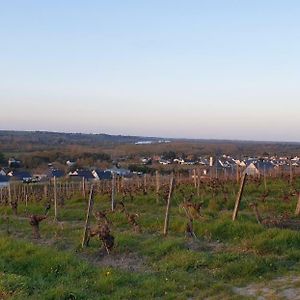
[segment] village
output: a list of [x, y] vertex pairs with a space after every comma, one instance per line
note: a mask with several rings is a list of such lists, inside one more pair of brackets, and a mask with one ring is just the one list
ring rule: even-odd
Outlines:
[[187, 176], [193, 176], [193, 171], [197, 169], [197, 173], [202, 179], [214, 177], [234, 178], [244, 172], [251, 176], [271, 176], [275, 177], [287, 173], [297, 174], [300, 166], [300, 159], [298, 156], [292, 157], [277, 157], [275, 156], [235, 158], [229, 155], [222, 155], [218, 157], [209, 156], [201, 157], [196, 157], [192, 155], [177, 156], [175, 152], [171, 151], [162, 155], [155, 155], [151, 157], [141, 157], [137, 156], [129, 159], [129, 156], [117, 158], [111, 161], [111, 167], [102, 169], [88, 166], [83, 167], [79, 167], [76, 161], [67, 160], [64, 166], [55, 162], [49, 163], [43, 173], [37, 173], [32, 169], [23, 168], [22, 161], [13, 158], [9, 158], [6, 165], [0, 165], [0, 187], [6, 186], [11, 182], [35, 183], [44, 182], [53, 178], [67, 179], [73, 181], [85, 180], [88, 181], [111, 180], [113, 175], [129, 179], [136, 176], [142, 176], [148, 174], [153, 175], [156, 171], [162, 174], [169, 174], [172, 172], [178, 172]]

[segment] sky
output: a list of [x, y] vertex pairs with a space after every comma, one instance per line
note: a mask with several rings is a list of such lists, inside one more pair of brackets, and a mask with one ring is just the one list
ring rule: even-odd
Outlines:
[[300, 1], [251, 0], [185, 0], [121, 0], [117, 1], [35, 0], [0, 0], [0, 129], [98, 133], [168, 137], [281, 141], [300, 141], [299, 128], [300, 124]]

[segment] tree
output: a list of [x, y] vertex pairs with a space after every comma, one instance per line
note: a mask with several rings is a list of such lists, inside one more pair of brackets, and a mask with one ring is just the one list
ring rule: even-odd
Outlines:
[[169, 160], [174, 160], [176, 157], [176, 152], [172, 151], [167, 151], [169, 152], [164, 152], [162, 156], [164, 159]]
[[136, 165], [132, 164], [128, 166], [128, 169], [132, 172], [140, 172], [144, 174], [154, 174], [155, 172], [155, 170], [154, 169], [149, 167], [145, 165]]
[[6, 163], [6, 159], [4, 154], [0, 152], [0, 164], [5, 164]]

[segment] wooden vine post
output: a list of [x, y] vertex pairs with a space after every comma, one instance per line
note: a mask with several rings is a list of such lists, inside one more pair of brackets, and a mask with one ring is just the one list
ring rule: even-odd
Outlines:
[[143, 193], [146, 194], [147, 192], [147, 174], [144, 174], [143, 179]]
[[86, 192], [85, 189], [86, 191], [85, 177], [82, 177], [82, 195], [85, 200], [86, 196]]
[[89, 227], [90, 221], [90, 216], [92, 211], [93, 205], [93, 186], [92, 184], [89, 196], [87, 212], [86, 214], [86, 218], [85, 223], [83, 236], [82, 241], [82, 248], [84, 248], [87, 244], [87, 240]]
[[44, 186], [44, 199], [47, 200], [48, 191], [48, 187], [46, 183]]
[[266, 168], [264, 165], [264, 174], [263, 172], [264, 178], [264, 185], [265, 193], [267, 191], [267, 187], [266, 174]]
[[290, 183], [292, 186], [293, 180], [293, 171], [292, 162], [291, 158], [289, 162], [290, 170]]
[[111, 210], [114, 211], [115, 203], [115, 177], [116, 179], [115, 174], [116, 173], [112, 173], [112, 180], [111, 195]]
[[174, 190], [175, 185], [174, 174], [172, 173], [170, 180], [170, 184], [168, 197], [167, 201], [165, 217], [164, 228], [164, 236], [167, 236], [168, 232], [169, 222], [169, 214], [171, 198]]
[[232, 220], [235, 221], [237, 216], [241, 200], [242, 194], [243, 194], [244, 186], [246, 181], [247, 173], [245, 172], [242, 178], [242, 180], [240, 186], [240, 187], [235, 204], [234, 211], [233, 210]]
[[12, 205], [12, 201], [11, 186], [9, 182], [8, 187], [8, 191], [9, 205]]
[[240, 165], [236, 164], [236, 182], [239, 183], [239, 178], [240, 180], [239, 175], [239, 166]]
[[10, 232], [10, 219], [8, 213], [7, 215], [7, 210], [5, 215], [6, 227], [6, 232], [9, 236]]
[[159, 173], [156, 169], [155, 175], [156, 183], [156, 202], [159, 203], [159, 196], [160, 182]]
[[297, 207], [296, 205], [295, 215], [298, 216], [300, 215], [300, 194], [299, 192], [298, 198]]
[[193, 175], [194, 187], [196, 190], [197, 186], [197, 182], [196, 169], [193, 169]]
[[121, 190], [124, 191], [124, 179], [122, 176], [121, 179], [119, 180], [121, 180], [120, 184], [121, 186]]
[[54, 221], [57, 221], [57, 189], [56, 180], [56, 176], [54, 176], [53, 180], [54, 196]]
[[27, 210], [28, 204], [28, 196], [26, 193], [25, 198], [25, 206]]
[[200, 171], [198, 167], [197, 172], [197, 197], [201, 196], [200, 195]]

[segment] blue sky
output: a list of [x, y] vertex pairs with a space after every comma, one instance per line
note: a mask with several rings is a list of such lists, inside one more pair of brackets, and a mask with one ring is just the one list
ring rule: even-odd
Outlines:
[[0, 100], [1, 106], [0, 129], [43, 130], [74, 132], [85, 132], [176, 137], [260, 140], [299, 141], [300, 111], [300, 1], [257, 0], [247, 1], [155, 1], [99, 1], [29, 1], [0, 1]]

